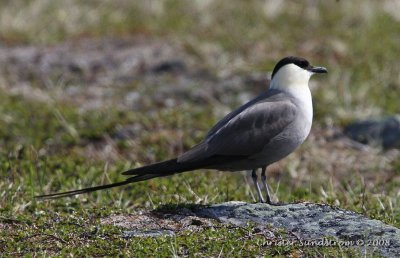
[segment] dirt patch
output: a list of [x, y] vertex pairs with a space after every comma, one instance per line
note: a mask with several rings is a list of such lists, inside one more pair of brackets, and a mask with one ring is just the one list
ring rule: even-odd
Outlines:
[[[109, 106], [117, 105], [121, 108], [140, 108], [150, 97], [152, 103], [163, 106], [169, 106], [178, 104], [185, 100], [209, 102], [215, 99], [220, 100], [226, 104], [232, 101], [231, 93], [246, 92], [251, 88], [256, 92], [265, 87], [267, 80], [265, 75], [254, 74], [245, 76], [238, 76], [230, 71], [207, 66], [207, 62], [190, 52], [183, 43], [140, 37], [88, 39], [67, 42], [52, 46], [36, 46], [0, 47], [0, 75], [2, 87], [12, 94], [17, 94], [43, 102], [61, 101], [76, 105], [84, 110], [91, 109], [99, 109]], [[246, 94], [240, 97], [250, 98]]]
[[124, 233], [125, 237], [144, 236], [154, 236], [174, 234], [185, 230], [196, 231], [201, 231], [208, 227], [214, 227], [218, 223], [210, 218], [203, 218], [196, 216], [196, 214], [187, 209], [182, 209], [177, 213], [148, 212], [126, 215], [113, 215], [109, 217], [101, 219], [101, 224], [108, 224], [128, 229]]

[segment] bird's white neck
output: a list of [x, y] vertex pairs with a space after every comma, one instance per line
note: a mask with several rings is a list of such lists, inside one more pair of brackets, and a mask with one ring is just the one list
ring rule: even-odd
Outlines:
[[284, 91], [290, 94], [299, 101], [300, 108], [302, 109], [307, 119], [311, 124], [313, 115], [312, 98], [308, 83], [312, 73], [293, 64], [289, 64], [279, 69], [279, 70], [274, 76], [270, 84], [270, 88], [279, 90]]
[[274, 76], [270, 84], [270, 88], [275, 89], [281, 90], [288, 91], [295, 88], [303, 89], [308, 88], [308, 83], [312, 74], [312, 73], [293, 64], [289, 64], [280, 68], [278, 72]]

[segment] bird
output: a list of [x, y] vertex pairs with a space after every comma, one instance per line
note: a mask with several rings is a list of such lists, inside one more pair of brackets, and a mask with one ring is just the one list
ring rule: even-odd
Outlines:
[[[308, 84], [312, 75], [327, 73], [327, 69], [323, 67], [313, 66], [304, 58], [293, 56], [289, 56], [280, 60], [275, 66], [272, 72], [269, 88], [256, 97], [225, 116], [211, 128], [201, 142], [175, 158], [125, 171], [121, 174], [128, 176], [126, 180], [118, 182], [70, 191], [40, 195], [35, 198], [51, 199], [76, 195], [110, 188], [160, 177], [170, 176], [175, 174], [202, 169], [213, 169], [223, 171], [249, 171], [256, 189], [258, 197], [258, 202], [267, 203], [271, 205], [279, 205], [272, 201], [267, 181], [266, 167], [284, 158], [291, 153], [305, 141], [311, 129], [313, 116], [312, 96]], [[261, 169], [261, 178], [262, 186], [265, 192], [265, 201], [259, 185], [257, 173], [257, 169]]]

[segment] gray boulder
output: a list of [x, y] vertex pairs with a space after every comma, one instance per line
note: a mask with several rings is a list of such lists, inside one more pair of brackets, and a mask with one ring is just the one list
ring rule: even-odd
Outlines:
[[344, 133], [349, 137], [354, 140], [362, 143], [371, 145], [380, 146], [385, 149], [396, 148], [400, 148], [400, 115], [396, 115], [383, 119], [367, 120], [363, 121], [355, 122], [349, 125], [345, 128]]
[[[198, 216], [216, 219], [221, 222], [242, 226], [252, 222], [262, 227], [280, 228], [296, 236], [295, 242], [287, 240], [286, 244], [294, 243], [300, 245], [351, 247], [366, 249], [367, 253], [371, 253], [377, 251], [387, 257], [400, 257], [400, 229], [387, 225], [380, 221], [376, 220], [372, 220], [362, 215], [323, 204], [305, 203], [301, 203], [278, 206], [273, 206], [261, 203], [251, 204], [240, 202], [228, 202], [203, 208], [195, 212]], [[271, 243], [271, 245], [276, 244], [280, 243]]]

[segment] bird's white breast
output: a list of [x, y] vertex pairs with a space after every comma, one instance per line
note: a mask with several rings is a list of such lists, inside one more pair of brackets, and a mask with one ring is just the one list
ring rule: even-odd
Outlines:
[[303, 88], [299, 89], [299, 88], [290, 89], [288, 92], [292, 94], [298, 101], [297, 105], [298, 105], [299, 110], [307, 121], [309, 125], [308, 132], [311, 128], [311, 127], [313, 116], [313, 111], [312, 98], [311, 93], [308, 87], [307, 88]]

